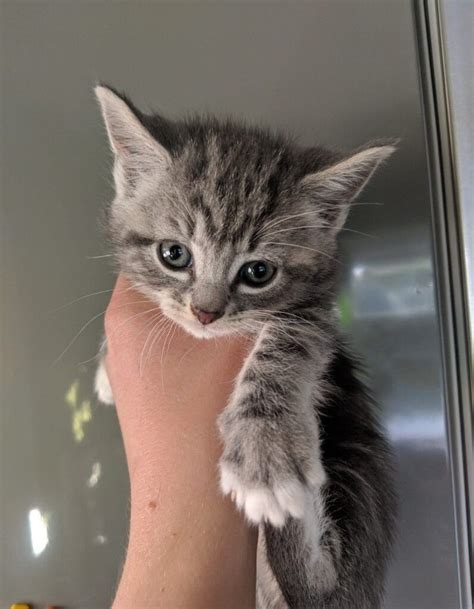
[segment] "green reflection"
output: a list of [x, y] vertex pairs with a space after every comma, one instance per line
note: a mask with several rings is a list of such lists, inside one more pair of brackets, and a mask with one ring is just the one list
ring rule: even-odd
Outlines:
[[77, 378], [70, 386], [65, 395], [65, 401], [67, 405], [71, 410], [72, 418], [71, 422], [73, 437], [77, 443], [81, 443], [85, 437], [85, 425], [92, 420], [92, 410], [90, 400], [81, 400], [79, 396], [80, 387], [80, 383]]
[[353, 317], [352, 306], [349, 294], [346, 290], [341, 290], [337, 301], [337, 305], [339, 312], [340, 324], [343, 328], [347, 328], [351, 324]]

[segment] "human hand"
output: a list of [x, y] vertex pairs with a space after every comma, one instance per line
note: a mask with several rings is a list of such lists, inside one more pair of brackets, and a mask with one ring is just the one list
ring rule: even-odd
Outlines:
[[106, 366], [123, 435], [131, 483], [131, 513], [129, 545], [125, 565], [113, 609], [145, 608], [182, 609], [248, 609], [255, 607], [255, 576], [256, 530], [249, 528], [231, 502], [219, 493], [217, 465], [222, 449], [215, 424], [216, 418], [228, 401], [235, 378], [251, 345], [243, 339], [198, 340], [165, 318], [156, 306], [131, 288], [124, 277], [119, 278], [107, 311], [105, 324], [108, 347]]

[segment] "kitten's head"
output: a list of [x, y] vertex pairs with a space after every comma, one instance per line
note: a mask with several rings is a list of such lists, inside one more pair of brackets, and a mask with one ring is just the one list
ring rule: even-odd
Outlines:
[[157, 115], [143, 115], [129, 100], [107, 87], [100, 86], [96, 89], [115, 159], [114, 172], [116, 195], [109, 211], [109, 226], [120, 267], [144, 292], [158, 302], [166, 315], [196, 336], [205, 337], [258, 329], [269, 316], [287, 315], [299, 308], [330, 305], [336, 265], [336, 237], [346, 218], [351, 201], [357, 196], [379, 164], [393, 152], [394, 145], [386, 143], [373, 143], [349, 155], [330, 152], [321, 148], [302, 148], [267, 131], [209, 117], [170, 122]]

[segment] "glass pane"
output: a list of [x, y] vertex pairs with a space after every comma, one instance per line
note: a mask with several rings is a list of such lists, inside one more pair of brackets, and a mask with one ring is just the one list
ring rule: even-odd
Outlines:
[[378, 136], [401, 136], [400, 150], [361, 197], [361, 202], [384, 204], [354, 206], [348, 227], [374, 236], [346, 232], [342, 239], [344, 266], [340, 301], [343, 323], [356, 349], [366, 358], [384, 420], [397, 449], [401, 497], [400, 536], [388, 587], [387, 609], [449, 609], [459, 606], [451, 482], [449, 474], [442, 383], [442, 363], [434, 292], [429, 189], [411, 5], [407, 2], [337, 1], [299, 3], [245, 2], [2, 2], [1, 28], [3, 67], [1, 257], [2, 363], [0, 449], [0, 528], [1, 532], [0, 605], [23, 599], [78, 609], [102, 609], [110, 604], [126, 547], [128, 519], [128, 478], [115, 411], [97, 404], [92, 392], [93, 357], [98, 348], [107, 292], [113, 284], [107, 246], [98, 227], [101, 208], [111, 196], [110, 159], [92, 87], [99, 78], [129, 92], [139, 106], [155, 106], [173, 117], [187, 110], [209, 110], [221, 115], [229, 113], [293, 132], [306, 144], [321, 143], [350, 149]]

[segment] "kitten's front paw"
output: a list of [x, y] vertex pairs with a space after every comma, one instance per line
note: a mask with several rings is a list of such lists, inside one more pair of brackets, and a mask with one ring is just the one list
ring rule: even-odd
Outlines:
[[257, 524], [267, 522], [276, 527], [282, 527], [290, 516], [301, 520], [309, 506], [313, 489], [322, 486], [326, 480], [324, 469], [319, 458], [318, 438], [297, 436], [292, 442], [291, 436], [280, 429], [265, 422], [245, 419], [226, 421], [225, 416], [220, 420], [220, 428], [226, 445], [220, 464], [220, 485], [223, 493], [232, 497], [238, 507], [242, 509], [250, 522]]
[[95, 379], [95, 391], [99, 399], [102, 403], [110, 405], [114, 404], [114, 399], [111, 387], [104, 363], [103, 358], [100, 362], [96, 372]]
[[220, 465], [220, 483], [223, 493], [230, 495], [239, 508], [243, 510], [249, 521], [255, 524], [267, 522], [278, 528], [284, 525], [288, 517], [303, 518], [308, 500], [308, 490], [299, 480], [291, 480], [272, 486], [254, 486], [243, 480], [236, 471], [223, 460]]

